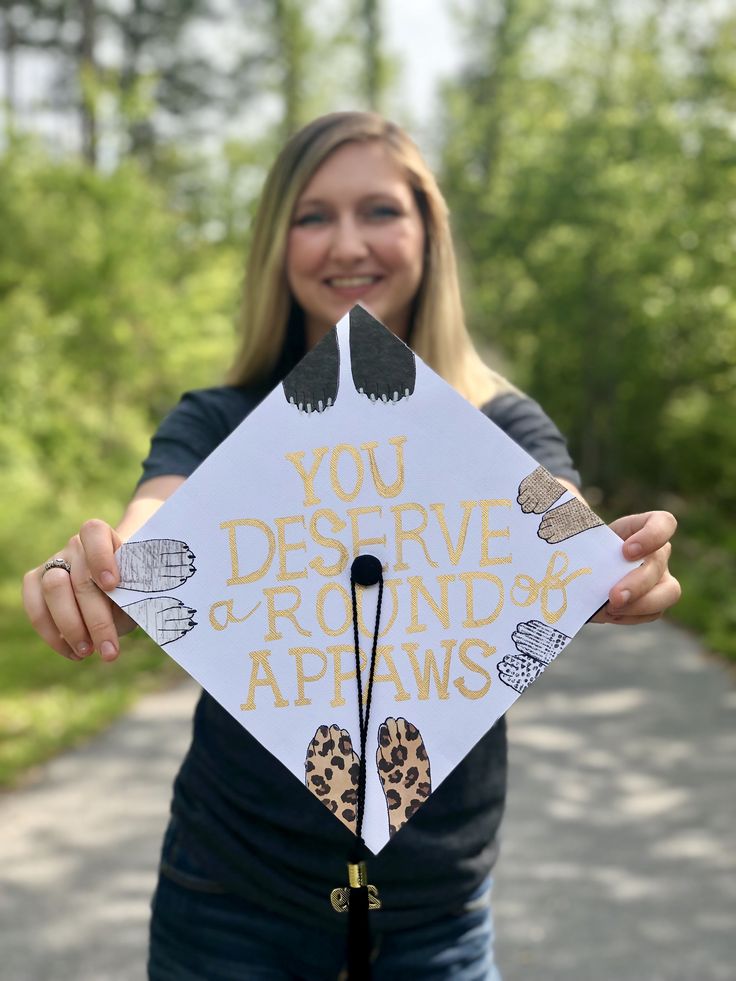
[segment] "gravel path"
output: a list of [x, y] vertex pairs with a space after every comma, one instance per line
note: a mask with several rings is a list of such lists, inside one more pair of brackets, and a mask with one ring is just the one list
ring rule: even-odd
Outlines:
[[[499, 959], [505, 981], [732, 981], [736, 978], [736, 688], [733, 671], [702, 655], [696, 642], [668, 624], [632, 629], [589, 627], [511, 712], [512, 780], [495, 893]], [[168, 693], [148, 697], [96, 741], [43, 767], [30, 785], [0, 798], [0, 978], [7, 981], [138, 981], [144, 979], [148, 906], [173, 775], [187, 743], [196, 688], [188, 682]]]

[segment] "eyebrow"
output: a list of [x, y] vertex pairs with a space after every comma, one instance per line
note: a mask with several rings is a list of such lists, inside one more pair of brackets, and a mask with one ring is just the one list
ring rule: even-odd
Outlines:
[[[380, 192], [371, 192], [363, 196], [359, 200], [360, 203], [369, 202], [374, 200], [389, 199], [401, 203], [395, 193], [390, 191], [382, 191]], [[297, 200], [294, 210], [305, 207], [324, 206], [332, 204], [329, 200], [318, 198], [310, 198], [303, 200]]]

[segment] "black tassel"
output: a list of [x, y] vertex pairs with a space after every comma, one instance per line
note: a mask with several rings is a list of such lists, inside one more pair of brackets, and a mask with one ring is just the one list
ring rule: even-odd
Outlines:
[[348, 865], [350, 882], [348, 914], [348, 981], [370, 981], [371, 975], [370, 962], [371, 946], [369, 916], [369, 900], [365, 862]]
[[[362, 831], [365, 801], [366, 757], [366, 746], [372, 695], [383, 590], [382, 563], [373, 555], [362, 555], [355, 558], [351, 568], [351, 588], [356, 667], [356, 676], [361, 746], [359, 770], [356, 830], [357, 846], [353, 861], [348, 863], [348, 926], [347, 949], [348, 981], [370, 981], [371, 975], [370, 959], [371, 947], [369, 908], [381, 908], [376, 888], [368, 884], [366, 865], [359, 857], [365, 852]], [[356, 584], [366, 587], [378, 584], [379, 588], [366, 701], [364, 712], [359, 643], [356, 591]]]

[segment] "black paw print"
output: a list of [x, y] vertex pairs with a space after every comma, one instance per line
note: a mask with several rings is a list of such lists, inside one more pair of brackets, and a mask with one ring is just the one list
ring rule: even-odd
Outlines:
[[350, 311], [350, 347], [352, 376], [356, 390], [373, 401], [396, 402], [413, 395], [416, 378], [416, 364], [413, 352], [401, 341], [361, 307], [357, 306]]
[[322, 412], [333, 405], [336, 399], [339, 385], [339, 368], [340, 360], [336, 329], [332, 329], [302, 360], [283, 381], [283, 391], [288, 402], [302, 412]]

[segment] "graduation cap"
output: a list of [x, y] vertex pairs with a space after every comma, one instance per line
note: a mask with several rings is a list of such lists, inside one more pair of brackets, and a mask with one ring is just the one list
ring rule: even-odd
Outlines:
[[122, 583], [112, 598], [294, 775], [294, 807], [299, 808], [299, 793], [312, 793], [356, 835], [347, 878], [324, 901], [364, 922], [368, 906], [380, 906], [380, 883], [368, 884], [364, 860], [384, 847], [504, 712], [559, 654], [606, 598], [610, 587], [628, 571], [618, 539], [599, 518], [359, 305], [347, 314], [117, 553]]

